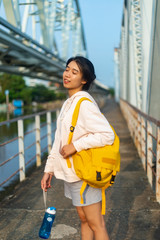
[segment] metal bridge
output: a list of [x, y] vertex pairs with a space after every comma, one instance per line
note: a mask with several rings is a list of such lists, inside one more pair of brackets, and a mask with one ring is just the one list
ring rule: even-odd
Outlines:
[[156, 183], [155, 188], [157, 199], [160, 203], [160, 137], [160, 106], [159, 108], [160, 96], [159, 92], [160, 86], [160, 34], [159, 30], [160, 24], [160, 2], [157, 0], [125, 0], [124, 4], [121, 30], [120, 47], [115, 49], [115, 69], [116, 91], [116, 101], [119, 102], [123, 113], [127, 121], [131, 134], [132, 135], [142, 161], [143, 166], [148, 176], [150, 184], [153, 188], [153, 178], [156, 178]]
[[44, 0], [21, 0], [17, 1], [7, 0], [1, 0], [0, 3], [0, 65], [0, 71], [7, 72], [40, 79], [58, 82], [62, 82], [62, 73], [65, 66], [65, 62], [70, 56], [81, 55], [86, 56], [87, 52], [82, 20], [78, 0], [70, 0], [66, 1], [62, 0], [56, 0], [52, 1]]
[[[160, 21], [160, 2], [156, 0], [124, 0], [124, 5], [121, 29], [120, 44], [114, 51], [115, 67], [115, 99], [118, 104], [108, 99], [103, 101], [103, 109], [108, 120], [112, 123], [120, 137], [122, 162], [121, 170], [112, 189], [107, 192], [108, 198], [108, 214], [105, 218], [111, 239], [118, 240], [124, 239], [137, 240], [158, 240], [160, 235], [160, 131], [160, 96], [159, 92], [160, 86], [160, 37], [159, 33]], [[79, 54], [87, 56], [87, 52], [80, 10], [78, 0], [59, 0], [55, 1], [41, 0], [22, 0], [16, 1], [0, 0], [0, 9], [5, 16], [0, 18], [0, 70], [61, 83], [61, 78], [64, 67], [65, 61], [69, 56]], [[41, 166], [41, 158], [43, 150], [40, 144], [43, 139], [47, 137], [48, 141], [45, 151], [50, 151], [54, 129], [52, 117], [56, 115], [49, 111], [0, 123], [0, 127], [17, 122], [19, 130], [15, 138], [0, 144], [2, 148], [15, 141], [18, 147], [18, 152], [4, 160], [0, 165], [2, 169], [15, 158], [18, 158], [19, 166], [10, 176], [4, 178], [0, 184], [1, 188], [11, 179], [18, 174], [21, 182], [26, 178], [26, 167], [34, 160], [37, 166]], [[44, 170], [38, 169], [26, 184], [22, 182], [10, 197], [2, 202], [1, 214], [7, 223], [7, 214], [13, 217], [10, 223], [10, 233], [2, 221], [0, 222], [1, 230], [1, 235], [5, 240], [13, 236], [18, 240], [20, 235], [25, 239], [30, 239], [32, 234], [32, 239], [36, 239], [39, 226], [39, 217], [44, 211], [36, 206], [42, 206], [41, 193], [37, 181], [40, 174]], [[60, 235], [64, 239], [79, 239], [80, 234], [77, 229], [78, 223], [74, 215], [74, 210], [68, 201], [63, 200], [61, 184], [56, 182], [54, 196], [58, 195], [54, 199], [54, 204], [57, 204], [59, 211], [56, 228], [51, 237], [55, 240], [58, 227], [63, 231], [67, 225], [66, 235]], [[28, 132], [24, 132], [23, 121], [30, 118], [35, 118], [35, 127]], [[25, 156], [25, 151], [35, 146], [35, 155], [26, 163]], [[35, 134], [28, 138], [34, 141], [25, 146], [26, 137], [30, 134]], [[101, 90], [105, 88], [102, 83], [96, 82], [96, 89]], [[42, 137], [40, 133], [44, 126], [47, 133]], [[46, 123], [41, 122], [42, 114], [46, 115]], [[31, 217], [35, 220], [35, 224], [28, 224]], [[31, 194], [28, 185], [34, 187]], [[25, 186], [25, 192], [24, 197], [22, 190]], [[48, 203], [52, 203], [53, 199], [51, 197]], [[65, 218], [62, 213], [66, 213]], [[32, 201], [29, 196], [33, 197]]]
[[159, 103], [160, 97], [159, 93], [160, 85], [160, 67], [159, 69], [160, 61], [160, 34], [159, 30], [160, 26], [160, 2], [157, 0], [125, 0], [124, 3], [121, 31], [120, 46], [115, 49], [115, 69], [116, 91], [116, 98], [117, 102], [121, 98], [127, 101], [145, 113], [159, 120], [160, 118], [160, 112]]

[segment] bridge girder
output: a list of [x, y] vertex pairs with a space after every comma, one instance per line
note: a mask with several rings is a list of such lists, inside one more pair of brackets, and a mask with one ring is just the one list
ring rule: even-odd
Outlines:
[[0, 7], [1, 14], [0, 21], [0, 71], [9, 72], [26, 76], [52, 81], [61, 82], [62, 77], [62, 73], [65, 67], [65, 60], [72, 56], [79, 55], [87, 56], [86, 46], [80, 10], [78, 0], [18, 0], [0, 0]]
[[[40, 79], [62, 84], [62, 74], [65, 68], [66, 59], [71, 56], [80, 55], [86, 56], [87, 54], [83, 25], [78, 0], [18, 0], [0, 0], [0, 11], [2, 11], [2, 5], [7, 16], [0, 17], [0, 71]], [[105, 94], [108, 94], [109, 90], [103, 86], [96, 80], [93, 87], [94, 91], [100, 91]], [[28, 30], [29, 23], [32, 29]], [[37, 31], [39, 31], [39, 35], [37, 40]]]
[[[1, 2], [0, 11], [3, 6], [5, 15], [8, 22], [32, 38], [48, 48], [58, 56], [65, 60], [72, 55], [78, 54], [87, 55], [86, 46], [83, 27], [81, 15], [78, 0], [20, 0], [2, 0]], [[77, 42], [73, 40], [78, 39]]]
[[[123, 17], [122, 21], [121, 32], [121, 39], [120, 46], [118, 50], [119, 65], [119, 69], [115, 71], [120, 74], [120, 85], [119, 83], [120, 91], [116, 94], [126, 100], [127, 100], [137, 107], [142, 110], [143, 92], [143, 87], [142, 89], [143, 81], [143, 66], [144, 54], [142, 44], [142, 14], [141, 0], [128, 0], [124, 2]], [[115, 65], [118, 68], [117, 62], [115, 60]], [[117, 49], [114, 54], [117, 55]]]
[[56, 82], [62, 82], [62, 73], [65, 67], [65, 61], [59, 58], [46, 48], [42, 45], [39, 44], [26, 35], [21, 32], [1, 18], [0, 19], [0, 23], [7, 27], [12, 34], [8, 34], [5, 30], [0, 29], [0, 70], [4, 72], [12, 73], [46, 80]]

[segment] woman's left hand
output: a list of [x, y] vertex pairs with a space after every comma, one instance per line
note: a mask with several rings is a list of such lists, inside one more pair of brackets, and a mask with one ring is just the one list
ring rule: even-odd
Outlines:
[[63, 146], [60, 152], [60, 154], [64, 157], [62, 158], [66, 158], [74, 154], [75, 152], [76, 154], [76, 150], [72, 142], [71, 144], [65, 145]]

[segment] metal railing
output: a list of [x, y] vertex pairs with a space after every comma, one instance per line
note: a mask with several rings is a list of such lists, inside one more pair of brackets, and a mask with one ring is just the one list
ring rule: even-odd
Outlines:
[[[15, 171], [11, 173], [11, 175], [4, 180], [0, 182], [0, 187], [4, 186], [5, 184], [19, 173], [19, 180], [22, 181], [26, 178], [26, 166], [30, 164], [31, 162], [35, 161], [37, 167], [41, 165], [41, 158], [43, 153], [48, 151], [49, 152], [50, 152], [52, 145], [52, 135], [53, 135], [55, 131], [55, 127], [53, 125], [56, 121], [57, 117], [59, 113], [59, 109], [55, 109], [57, 110], [45, 111], [34, 114], [29, 115], [7, 121], [1, 122], [0, 124], [0, 128], [5, 125], [18, 122], [17, 123], [17, 136], [2, 143], [0, 143], [0, 150], [1, 152], [1, 148], [6, 146], [16, 141], [17, 141], [18, 148], [18, 152], [2, 162], [0, 162], [0, 169], [6, 165], [8, 163], [18, 157], [19, 161], [19, 168]], [[29, 131], [25, 132], [24, 131], [24, 120], [26, 120], [27, 119], [33, 119], [34, 124], [33, 124], [35, 127]], [[27, 162], [25, 158], [25, 153], [27, 150], [32, 148], [33, 146], [35, 149], [36, 155], [32, 156]], [[35, 137], [35, 141], [33, 141], [32, 136], [30, 137], [32, 140], [29, 145], [26, 146], [24, 142], [25, 142], [25, 137], [28, 135], [33, 134], [34, 132]], [[42, 148], [41, 143], [43, 139], [47, 139], [47, 145]], [[45, 117], [46, 119], [45, 123], [41, 123], [41, 117]], [[45, 127], [46, 127], [45, 131], [42, 131], [46, 133], [42, 136], [41, 135], [41, 130]], [[53, 119], [53, 115], [54, 113], [54, 117]]]
[[149, 182], [152, 188], [155, 192], [157, 201], [160, 202], [160, 121], [157, 120], [153, 118], [142, 112], [130, 104], [128, 102], [121, 99], [120, 102], [120, 107], [123, 114], [126, 120], [132, 137], [139, 154], [140, 158], [141, 158], [143, 167], [146, 172]]

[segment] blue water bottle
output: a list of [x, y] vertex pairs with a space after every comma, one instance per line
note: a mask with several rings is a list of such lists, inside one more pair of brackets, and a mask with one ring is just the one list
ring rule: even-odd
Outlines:
[[48, 239], [50, 235], [51, 231], [52, 225], [54, 221], [56, 213], [56, 208], [54, 207], [49, 207], [45, 212], [45, 213], [41, 227], [39, 231], [39, 237], [44, 239]]

